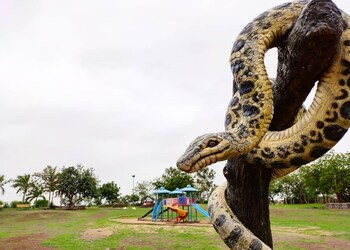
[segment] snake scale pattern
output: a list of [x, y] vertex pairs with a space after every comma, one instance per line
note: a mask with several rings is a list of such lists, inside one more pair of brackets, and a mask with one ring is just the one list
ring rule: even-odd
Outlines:
[[[264, 65], [264, 58], [266, 51], [272, 47], [292, 28], [308, 1], [302, 0], [280, 5], [263, 13], [246, 26], [239, 35], [234, 43], [230, 59], [233, 77], [238, 89], [231, 99], [226, 115], [225, 126], [225, 131], [203, 135], [194, 140], [177, 162], [178, 168], [186, 172], [194, 172], [216, 162], [240, 156], [244, 156], [248, 162], [263, 167], [272, 168], [273, 178], [277, 178], [295, 170], [299, 167], [320, 157], [330, 149], [343, 137], [350, 125], [350, 37], [349, 16], [342, 12], [344, 27], [338, 52], [333, 58], [330, 66], [319, 81], [314, 99], [309, 109], [288, 129], [281, 131], [268, 131], [273, 115], [273, 96], [272, 87]], [[209, 200], [208, 211], [211, 217], [211, 222], [226, 244], [232, 249], [270, 249], [243, 225], [230, 209], [225, 198], [226, 182], [213, 192]]]

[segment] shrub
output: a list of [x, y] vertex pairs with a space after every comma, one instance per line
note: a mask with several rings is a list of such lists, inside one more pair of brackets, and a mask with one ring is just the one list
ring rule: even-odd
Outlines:
[[11, 201], [10, 206], [12, 208], [16, 208], [16, 205], [21, 201]]
[[39, 208], [48, 207], [48, 200], [44, 199], [40, 200], [36, 200], [34, 203], [34, 207], [36, 208]]

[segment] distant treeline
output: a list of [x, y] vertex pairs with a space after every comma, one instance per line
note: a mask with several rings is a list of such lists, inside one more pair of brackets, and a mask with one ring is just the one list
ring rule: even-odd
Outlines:
[[[204, 202], [208, 197], [212, 190], [216, 187], [213, 181], [215, 177], [215, 171], [208, 168], [202, 170], [193, 175], [189, 175], [173, 167], [166, 168], [164, 173], [159, 177], [154, 178], [152, 181], [145, 181], [137, 182], [130, 195], [121, 196], [120, 191], [120, 187], [113, 181], [101, 184], [101, 182], [95, 174], [94, 168], [87, 168], [81, 165], [76, 166], [62, 167], [62, 168], [47, 166], [40, 172], [21, 175], [14, 179], [6, 179], [4, 175], [0, 175], [0, 194], [5, 192], [5, 185], [11, 182], [11, 187], [15, 189], [17, 193], [22, 195], [22, 201], [12, 201], [9, 205], [0, 200], [0, 205], [11, 206], [15, 207], [15, 204], [24, 203], [34, 203], [34, 205], [52, 207], [54, 206], [53, 201], [54, 197], [59, 197], [60, 202], [59, 206], [75, 206], [81, 204], [101, 205], [106, 204], [112, 206], [119, 204], [136, 204], [141, 203], [148, 197], [152, 196], [152, 190], [163, 187], [172, 191], [176, 188], [184, 187], [187, 185], [197, 186], [198, 190], [198, 198]], [[130, 176], [134, 179], [135, 175]]]
[[273, 203], [278, 200], [288, 204], [299, 204], [321, 202], [325, 203], [332, 202], [337, 202], [341, 203], [346, 202], [350, 202], [350, 152], [344, 153], [335, 153], [331, 151], [316, 161], [302, 167], [293, 173], [279, 179], [272, 181], [270, 185], [270, 198]]

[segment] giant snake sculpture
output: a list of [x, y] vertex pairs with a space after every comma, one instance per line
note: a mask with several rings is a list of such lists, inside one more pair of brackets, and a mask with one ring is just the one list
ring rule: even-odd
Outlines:
[[[268, 131], [273, 115], [273, 94], [271, 82], [268, 77], [264, 64], [264, 58], [266, 51], [272, 47], [292, 28], [308, 1], [296, 1], [278, 6], [265, 12], [256, 18], [244, 28], [235, 41], [230, 59], [235, 84], [238, 89], [231, 99], [226, 115], [225, 131], [203, 135], [194, 140], [177, 162], [178, 169], [188, 172], [194, 172], [218, 161], [244, 156], [247, 162], [272, 169], [273, 178], [280, 177], [295, 170], [299, 167], [320, 157], [330, 149], [343, 137], [350, 125], [350, 26], [350, 18], [342, 12], [344, 26], [338, 51], [333, 57], [331, 65], [324, 73], [318, 84], [316, 93], [310, 108], [288, 129], [281, 131]], [[226, 183], [214, 190], [209, 200], [208, 209], [212, 224], [228, 246], [233, 249], [271, 249], [246, 228], [233, 213], [227, 203], [225, 197]]]

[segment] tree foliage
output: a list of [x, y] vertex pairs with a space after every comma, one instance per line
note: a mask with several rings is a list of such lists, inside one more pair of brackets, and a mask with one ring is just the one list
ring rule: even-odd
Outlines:
[[97, 192], [99, 181], [97, 177], [95, 176], [94, 171], [92, 168], [85, 169], [81, 166], [77, 167], [81, 169], [80, 172], [81, 176], [80, 179], [80, 183], [79, 190], [80, 200], [88, 199], [92, 199], [96, 197], [97, 196]]
[[42, 184], [44, 188], [44, 192], [48, 192], [49, 195], [48, 200], [48, 206], [50, 206], [50, 204], [53, 204], [53, 200], [55, 193], [55, 192], [57, 189], [59, 178], [59, 172], [57, 167], [47, 166], [48, 167], [44, 168], [42, 172], [34, 174], [42, 181]]
[[117, 184], [112, 181], [112, 182], [105, 183], [100, 187], [99, 192], [100, 195], [102, 199], [106, 199], [107, 203], [110, 205], [112, 205], [116, 203], [117, 202], [120, 195], [119, 190], [120, 192], [120, 188], [117, 185]]
[[69, 167], [64, 167], [62, 168], [58, 178], [58, 183], [57, 188], [58, 194], [68, 202], [68, 205], [73, 205], [78, 204], [85, 199], [91, 199], [97, 197], [97, 187], [98, 181], [93, 172], [93, 169], [84, 169], [84, 167], [80, 165], [76, 167], [73, 166]]
[[194, 179], [192, 176], [180, 171], [176, 168], [172, 167], [168, 167], [170, 168], [165, 169], [165, 173], [159, 178], [155, 179], [152, 183], [154, 185], [155, 189], [160, 189], [158, 188], [163, 187], [171, 191], [176, 189], [177, 188], [182, 188], [188, 185], [194, 185]]
[[337, 198], [338, 202], [342, 202], [349, 201], [350, 191], [350, 152], [343, 154], [336, 154], [333, 152], [331, 152], [322, 158], [320, 160], [317, 164], [321, 170], [322, 174], [319, 180], [324, 191], [328, 193], [335, 193]]
[[337, 202], [350, 202], [350, 152], [337, 154], [331, 151], [316, 161], [306, 166], [302, 167], [299, 171], [272, 182], [270, 186], [270, 197], [273, 196], [279, 195], [284, 198], [286, 203], [300, 203], [313, 202], [317, 201], [319, 197], [322, 197], [323, 202], [329, 202], [330, 196], [335, 195]]
[[209, 168], [204, 168], [198, 171], [197, 171], [194, 178], [195, 178], [196, 187], [200, 190], [199, 191], [198, 197], [201, 199], [202, 203], [204, 200], [208, 200], [208, 199], [210, 195], [217, 186], [217, 185], [214, 184], [214, 181], [216, 173], [215, 171]]
[[6, 180], [4, 175], [0, 175], [0, 193], [3, 195], [5, 193], [5, 189], [4, 187], [9, 181], [10, 183], [10, 180]]
[[32, 180], [30, 183], [29, 189], [27, 194], [26, 201], [28, 201], [30, 202], [34, 200], [35, 203], [39, 198], [41, 198], [46, 199], [44, 195], [44, 186], [40, 184], [38, 180]]
[[20, 175], [14, 180], [13, 181], [12, 187], [16, 189], [17, 189], [16, 193], [22, 193], [22, 202], [25, 202], [26, 200], [26, 196], [29, 189], [30, 188], [31, 174], [23, 174], [25, 175]]
[[141, 199], [141, 203], [142, 202], [148, 197], [151, 195], [151, 191], [155, 188], [154, 187], [151, 181], [142, 181], [137, 183], [135, 187], [135, 194]]
[[283, 193], [283, 189], [282, 182], [278, 181], [272, 181], [271, 183], [270, 181], [269, 192], [269, 198], [272, 203], [275, 204], [275, 198], [279, 196], [279, 195]]

